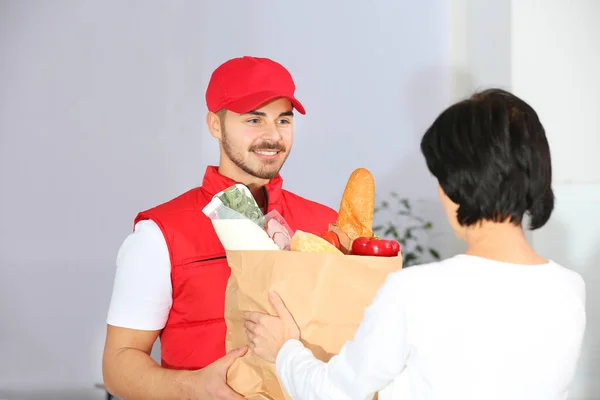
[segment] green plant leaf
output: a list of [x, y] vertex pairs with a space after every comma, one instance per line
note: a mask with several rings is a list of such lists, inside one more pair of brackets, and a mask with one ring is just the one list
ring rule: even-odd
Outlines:
[[412, 252], [408, 252], [405, 254], [403, 254], [403, 266], [407, 266], [414, 265], [415, 261], [419, 260], [418, 259], [418, 257]]
[[410, 203], [408, 199], [404, 198], [405, 199], [401, 199], [400, 202], [406, 209], [410, 210], [411, 208], [411, 207]]
[[381, 212], [388, 209], [392, 214], [380, 222], [383, 222], [373, 228], [373, 232], [377, 232], [378, 236], [392, 238], [396, 240], [400, 243], [403, 256], [404, 266], [410, 266], [420, 263], [422, 255], [426, 253], [430, 254], [435, 259], [441, 259], [440, 254], [434, 249], [427, 246], [421, 242], [421, 232], [428, 232], [433, 230], [433, 223], [417, 213], [417, 210], [412, 208], [412, 201], [408, 198], [401, 198], [398, 192], [391, 191], [386, 200], [380, 201], [385, 196], [377, 197], [378, 204], [374, 212]]
[[412, 215], [411, 218], [421, 223], [423, 223], [426, 221], [421, 217]]
[[386, 230], [383, 235], [385, 236], [392, 235], [395, 237], [399, 236], [398, 235], [396, 227], [394, 225], [390, 224]]
[[435, 250], [431, 248], [429, 248], [429, 252], [434, 258], [438, 260], [441, 259], [441, 258], [438, 252]]

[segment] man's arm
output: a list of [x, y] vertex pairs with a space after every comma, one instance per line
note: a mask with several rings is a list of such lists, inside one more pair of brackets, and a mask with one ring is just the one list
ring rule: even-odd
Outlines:
[[104, 383], [107, 389], [111, 394], [125, 399], [164, 400], [194, 399], [191, 384], [194, 380], [194, 372], [169, 370], [160, 367], [150, 356], [152, 347], [160, 332], [161, 331], [142, 331], [107, 325], [107, 334], [103, 358], [103, 367]]
[[171, 268], [168, 248], [160, 229], [153, 221], [142, 221], [136, 224], [134, 233], [130, 234], [121, 246], [117, 259], [117, 268], [107, 321], [107, 333], [103, 358], [104, 383], [111, 394], [129, 400], [141, 399], [146, 400], [243, 399], [232, 391], [225, 383], [227, 370], [235, 359], [245, 354], [245, 349], [235, 350], [199, 371], [179, 371], [162, 368], [150, 356], [152, 347], [167, 320], [172, 303]]
[[142, 221], [135, 225], [135, 230], [125, 240], [119, 250], [116, 262], [117, 266], [109, 311], [107, 319], [107, 332], [103, 360], [104, 383], [110, 393], [124, 399], [184, 399], [192, 397], [186, 395], [184, 386], [182, 382], [191, 372], [176, 372], [161, 368], [150, 356], [152, 347], [165, 325], [172, 302], [172, 293], [170, 276], [171, 268], [168, 248], [160, 229], [153, 221]]
[[235, 360], [246, 353], [246, 348], [235, 350], [201, 370], [195, 371], [171, 370], [160, 367], [150, 356], [151, 349], [160, 331], [140, 331], [108, 325], [103, 361], [103, 372], [105, 386], [110, 393], [118, 397], [128, 400], [198, 400], [210, 399], [242, 400], [243, 398], [231, 390], [226, 384], [226, 378], [227, 370]]

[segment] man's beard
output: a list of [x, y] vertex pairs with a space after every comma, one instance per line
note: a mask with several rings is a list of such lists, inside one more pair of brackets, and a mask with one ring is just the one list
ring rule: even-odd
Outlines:
[[[253, 168], [244, 162], [241, 154], [233, 149], [226, 133], [227, 132], [223, 132], [222, 146], [225, 153], [232, 162], [239, 168], [250, 175], [260, 179], [267, 179], [269, 180], [277, 176], [281, 168], [287, 159], [289, 153], [285, 154], [285, 158], [281, 161], [278, 159], [271, 162], [267, 161], [262, 165], [257, 168]], [[253, 152], [263, 150], [275, 150], [280, 152], [280, 158], [285, 151], [285, 148], [277, 143], [267, 142], [261, 142], [251, 147], [248, 151]], [[280, 168], [275, 168], [276, 163], [278, 163], [281, 162]]]

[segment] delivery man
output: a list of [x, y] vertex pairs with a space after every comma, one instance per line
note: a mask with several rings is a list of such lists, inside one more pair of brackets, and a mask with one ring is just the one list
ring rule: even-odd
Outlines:
[[[107, 334], [103, 358], [103, 375], [108, 392], [125, 399], [162, 400], [177, 399], [242, 399], [225, 382], [226, 372], [235, 359], [244, 355], [247, 348], [233, 350], [226, 355], [224, 310], [225, 290], [230, 272], [224, 250], [208, 218], [201, 212], [215, 194], [236, 183], [245, 183], [265, 213], [276, 209], [292, 228], [312, 232], [326, 231], [337, 218], [337, 213], [330, 208], [303, 198], [282, 188], [283, 181], [279, 173], [292, 148], [294, 129], [294, 111], [305, 115], [305, 109], [295, 97], [295, 84], [289, 72], [279, 63], [266, 58], [243, 57], [228, 60], [213, 72], [206, 93], [208, 127], [212, 136], [220, 142], [220, 161], [218, 166], [208, 166], [201, 185], [167, 202], [138, 214], [134, 221], [134, 230], [125, 240], [118, 252], [116, 274], [107, 320]], [[153, 344], [161, 336], [161, 366], [150, 357]]]

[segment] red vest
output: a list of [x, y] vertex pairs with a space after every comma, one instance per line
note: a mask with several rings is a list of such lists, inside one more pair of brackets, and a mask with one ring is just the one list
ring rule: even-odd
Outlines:
[[[161, 334], [161, 357], [163, 367], [174, 369], [200, 369], [225, 355], [225, 343], [226, 327], [224, 319], [224, 304], [226, 287], [230, 272], [224, 250], [214, 230], [210, 219], [201, 212], [215, 194], [237, 182], [218, 174], [218, 167], [208, 166], [201, 187], [193, 189], [163, 204], [138, 214], [134, 222], [150, 218], [159, 226], [166, 240], [170, 255], [173, 302], [166, 325]], [[325, 231], [337, 218], [337, 213], [328, 207], [305, 199], [282, 189], [282, 179], [278, 175], [264, 187], [267, 211], [277, 210], [294, 230], [313, 232]]]

